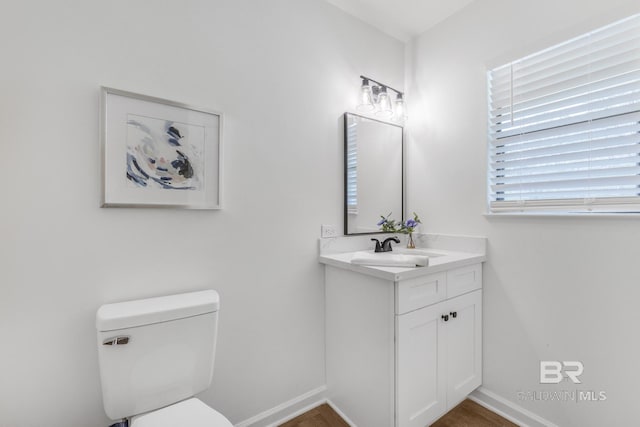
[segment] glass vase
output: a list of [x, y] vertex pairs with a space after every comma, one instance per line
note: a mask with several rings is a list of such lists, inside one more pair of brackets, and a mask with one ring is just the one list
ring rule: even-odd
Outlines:
[[408, 233], [407, 244], [407, 248], [410, 249], [415, 249], [416, 246], [415, 245], [413, 238], [413, 233]]

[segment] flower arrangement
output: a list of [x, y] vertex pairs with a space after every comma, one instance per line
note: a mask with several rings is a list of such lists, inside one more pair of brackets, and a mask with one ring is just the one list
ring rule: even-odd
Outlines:
[[390, 219], [391, 213], [389, 213], [386, 217], [381, 215], [381, 219], [377, 224], [378, 227], [381, 227], [381, 231], [386, 232], [394, 233], [399, 231], [398, 226], [398, 225], [394, 219]]
[[421, 224], [421, 220], [415, 212], [413, 212], [413, 218], [410, 218], [405, 221], [402, 227], [404, 231], [400, 231], [409, 234], [413, 233], [414, 229], [420, 224]]
[[412, 234], [417, 226], [422, 223], [416, 212], [413, 212], [413, 218], [410, 218], [403, 222], [396, 222], [395, 220], [390, 218], [391, 214], [390, 212], [386, 217], [381, 215], [381, 220], [377, 223], [378, 227], [381, 227], [381, 231], [386, 232], [408, 234], [407, 243], [407, 248], [415, 248], [415, 245]]
[[398, 233], [409, 234], [413, 233], [415, 229], [422, 222], [415, 212], [413, 214], [413, 218], [410, 218], [403, 222], [396, 222], [396, 220], [390, 218], [391, 214], [390, 212], [387, 216], [381, 216], [381, 220], [377, 224], [378, 227], [381, 227], [381, 231], [385, 232]]

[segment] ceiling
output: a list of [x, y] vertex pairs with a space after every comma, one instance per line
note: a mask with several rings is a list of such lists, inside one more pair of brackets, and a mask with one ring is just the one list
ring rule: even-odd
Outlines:
[[475, 0], [325, 0], [335, 6], [390, 35], [405, 42], [427, 30], [469, 4]]

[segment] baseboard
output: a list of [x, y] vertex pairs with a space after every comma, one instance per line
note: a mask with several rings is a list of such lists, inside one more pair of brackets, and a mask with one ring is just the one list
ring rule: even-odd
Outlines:
[[233, 427], [275, 427], [321, 404], [326, 402], [325, 392], [327, 391], [326, 385], [319, 387], [263, 412], [237, 424]]
[[522, 427], [558, 427], [557, 425], [537, 415], [514, 403], [490, 391], [483, 387], [480, 387], [473, 392], [467, 398], [494, 412], [508, 420]]
[[[351, 427], [357, 427], [346, 415], [342, 410], [326, 397], [327, 386], [321, 386], [286, 402], [252, 417], [235, 425], [234, 427], [275, 427], [288, 421], [326, 402]], [[468, 398], [514, 423], [522, 427], [558, 427], [557, 425], [506, 399], [480, 386]]]
[[342, 410], [329, 399], [326, 399], [326, 403], [347, 423], [350, 427], [357, 427], [346, 415]]

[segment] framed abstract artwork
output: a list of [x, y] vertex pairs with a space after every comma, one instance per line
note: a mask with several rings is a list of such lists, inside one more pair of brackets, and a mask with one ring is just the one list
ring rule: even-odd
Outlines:
[[152, 207], [198, 209], [221, 209], [222, 114], [167, 100], [103, 87], [101, 95], [101, 137], [103, 180], [102, 207]]

